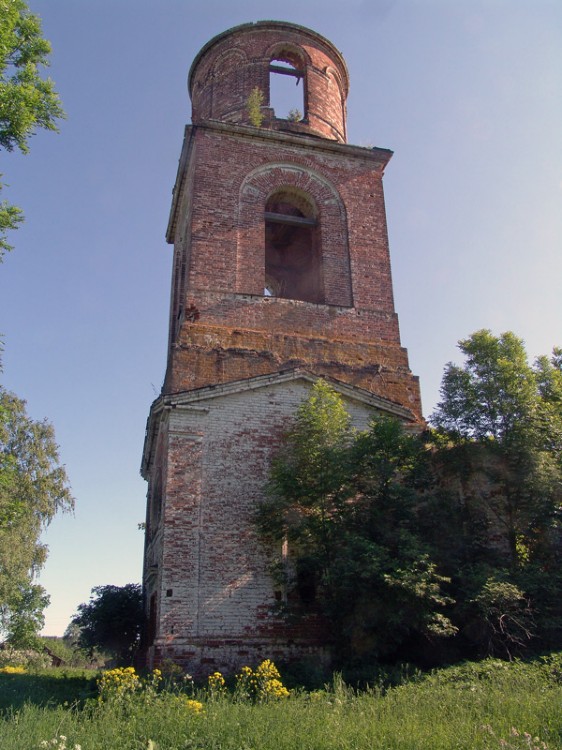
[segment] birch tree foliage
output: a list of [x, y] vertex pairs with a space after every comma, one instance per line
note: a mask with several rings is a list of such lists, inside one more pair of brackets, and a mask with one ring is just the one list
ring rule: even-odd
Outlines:
[[27, 632], [23, 623], [26, 619], [26, 611], [35, 624], [33, 629], [40, 629], [43, 609], [46, 605], [45, 594], [34, 582], [34, 578], [47, 558], [47, 548], [40, 540], [41, 533], [58, 511], [69, 511], [74, 507], [65, 469], [60, 463], [53, 428], [47, 421], [34, 421], [26, 413], [25, 402], [0, 386], [0, 630], [10, 635], [16, 624], [19, 633]]
[[[29, 139], [39, 129], [57, 131], [57, 121], [65, 116], [52, 80], [41, 75], [41, 68], [48, 66], [52, 46], [42, 35], [40, 18], [30, 12], [24, 0], [0, 0], [0, 150], [11, 151], [18, 150], [25, 155], [29, 150]], [[4, 253], [12, 248], [5, 239], [7, 231], [15, 229], [23, 219], [22, 210], [3, 199], [0, 203], [0, 262]], [[3, 187], [0, 173], [0, 192]]]

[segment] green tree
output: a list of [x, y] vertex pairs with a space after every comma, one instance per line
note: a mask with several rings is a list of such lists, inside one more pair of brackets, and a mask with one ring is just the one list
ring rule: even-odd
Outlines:
[[430, 421], [440, 429], [459, 439], [492, 440], [506, 448], [517, 445], [522, 439], [528, 440], [534, 429], [537, 401], [540, 397], [534, 371], [529, 364], [522, 340], [509, 331], [496, 337], [488, 330], [479, 330], [468, 338], [459, 342], [459, 348], [466, 358], [463, 367], [448, 363], [445, 369], [441, 389], [441, 399]]
[[466, 362], [462, 366], [447, 364], [443, 379], [440, 402], [431, 420], [437, 429], [435, 459], [442, 483], [449, 483], [459, 503], [452, 516], [463, 523], [456, 526], [455, 539], [456, 554], [454, 582], [458, 605], [456, 621], [463, 633], [485, 653], [512, 655], [535, 639], [537, 647], [559, 645], [562, 634], [561, 518], [562, 498], [562, 355], [556, 348], [551, 358], [540, 357], [530, 365], [522, 340], [510, 332], [495, 336], [489, 330], [480, 330], [458, 344]]
[[289, 559], [282, 571], [288, 592], [288, 607], [295, 614], [305, 617], [318, 610], [330, 626], [336, 661], [370, 658], [389, 658], [414, 637], [433, 637], [451, 635], [455, 630], [443, 612], [449, 602], [441, 587], [447, 583], [431, 560], [430, 551], [417, 534], [415, 518], [419, 484], [423, 484], [424, 452], [419, 438], [406, 434], [398, 421], [383, 418], [375, 419], [366, 432], [355, 432], [350, 427], [350, 418], [339, 395], [320, 379], [297, 412], [294, 425], [272, 467], [268, 498], [258, 512], [258, 526], [263, 538], [280, 546], [285, 539], [288, 543]]
[[419, 523], [420, 510], [431, 495], [431, 475], [427, 452], [420, 438], [405, 431], [401, 423], [394, 419], [379, 417], [372, 420], [368, 430], [357, 434], [351, 449], [351, 487], [354, 499], [347, 506], [347, 526], [350, 543], [343, 556], [343, 568], [336, 577], [342, 586], [342, 597], [347, 592], [349, 600], [349, 620], [354, 630], [378, 656], [387, 656], [396, 652], [401, 644], [413, 638], [417, 641], [421, 638], [432, 640], [453, 635], [456, 630], [445, 613], [453, 601], [444, 592], [448, 587], [449, 579], [441, 574], [436, 564], [431, 546], [420, 532]]
[[537, 554], [544, 552], [547, 541], [557, 523], [562, 502], [562, 374], [560, 350], [555, 350], [551, 360], [541, 356], [533, 366], [529, 364], [523, 341], [510, 332], [495, 336], [489, 330], [480, 330], [458, 344], [467, 361], [462, 367], [450, 363], [446, 366], [441, 389], [441, 399], [431, 420], [438, 430], [449, 437], [465, 464], [472, 467], [471, 478], [478, 472], [487, 479], [488, 490], [479, 493], [488, 511], [490, 522], [505, 540], [509, 554], [508, 565], [513, 568]]
[[138, 584], [128, 584], [121, 587], [110, 585], [94, 587], [89, 602], [80, 604], [66, 632], [78, 629], [78, 645], [83, 648], [92, 659], [96, 651], [104, 651], [110, 653], [122, 666], [131, 664], [139, 644], [144, 618], [142, 587]]
[[[43, 624], [43, 609], [49, 600], [42, 588], [33, 582], [34, 576], [44, 563], [47, 550], [39, 541], [40, 533], [58, 510], [70, 509], [73, 504], [64, 470], [60, 465], [52, 427], [46, 422], [34, 422], [27, 417], [24, 402], [0, 387], [0, 631], [7, 633], [12, 641], [26, 645]], [[47, 65], [51, 48], [49, 42], [42, 37], [40, 19], [30, 12], [24, 0], [0, 0], [0, 148], [8, 152], [18, 150], [25, 155], [29, 150], [29, 139], [38, 129], [57, 130], [57, 121], [65, 115], [51, 80], [40, 77], [40, 68]], [[2, 199], [0, 203], [0, 263], [5, 252], [12, 249], [7, 240], [7, 232], [17, 228], [23, 219], [22, 210]]]
[[347, 491], [344, 485], [346, 477], [345, 457], [351, 436], [350, 429], [350, 418], [339, 395], [323, 380], [318, 380], [314, 386], [309, 397], [297, 410], [294, 428], [287, 433], [283, 448], [273, 462], [269, 490], [271, 502], [262, 506], [257, 518], [263, 533], [278, 539], [288, 534], [289, 541], [299, 544], [313, 534], [318, 546], [318, 554], [324, 558], [324, 567], [328, 567], [339, 539], [333, 535], [347, 496]]
[[[37, 129], [57, 130], [57, 120], [65, 116], [52, 81], [41, 77], [40, 68], [48, 65], [48, 58], [51, 51], [50, 43], [42, 37], [40, 19], [30, 12], [24, 0], [0, 0], [0, 148], [10, 152], [16, 149], [23, 153], [29, 152], [29, 139]], [[0, 204], [0, 262], [4, 253], [12, 248], [6, 241], [6, 232], [16, 228], [23, 219], [21, 210], [3, 200]]]
[[9, 643], [16, 648], [35, 648], [40, 647], [40, 641], [38, 634], [44, 624], [44, 610], [48, 606], [50, 599], [43, 587], [29, 580], [20, 584], [15, 590], [11, 598], [8, 616], [4, 623], [7, 627], [8, 639]]
[[72, 510], [73, 504], [65, 471], [60, 464], [52, 426], [46, 421], [37, 422], [27, 416], [24, 402], [0, 386], [0, 629], [14, 641], [25, 641], [42, 626], [42, 612], [48, 601], [42, 588], [32, 581], [46, 560], [47, 548], [40, 541], [40, 534], [58, 511]]

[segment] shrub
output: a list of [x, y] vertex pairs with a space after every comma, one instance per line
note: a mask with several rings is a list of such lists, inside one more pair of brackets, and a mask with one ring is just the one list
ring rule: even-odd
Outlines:
[[256, 85], [252, 90], [247, 100], [247, 110], [250, 123], [255, 127], [261, 127], [264, 117], [264, 116], [261, 110], [264, 100], [264, 94]]
[[13, 666], [18, 666], [23, 667], [27, 670], [38, 670], [47, 668], [50, 664], [51, 660], [49, 656], [31, 649], [24, 650], [7, 647], [0, 651], [0, 667]]

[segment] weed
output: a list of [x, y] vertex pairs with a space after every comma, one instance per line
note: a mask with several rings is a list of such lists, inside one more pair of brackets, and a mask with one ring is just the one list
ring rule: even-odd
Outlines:
[[264, 102], [264, 95], [260, 88], [256, 86], [252, 90], [247, 100], [247, 110], [250, 123], [255, 127], [261, 127], [264, 117], [262, 110], [262, 106]]

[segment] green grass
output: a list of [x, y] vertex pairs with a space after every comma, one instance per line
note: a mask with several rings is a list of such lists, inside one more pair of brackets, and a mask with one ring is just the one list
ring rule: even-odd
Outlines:
[[[42, 670], [31, 674], [16, 674], [12, 675], [0, 674], [0, 716], [5, 715], [6, 710], [21, 710], [26, 704], [31, 704], [50, 707], [82, 701], [96, 694], [96, 681], [97, 673], [82, 669], [61, 669]], [[0, 741], [0, 750], [3, 750], [1, 740]]]
[[[478, 750], [482, 749], [521, 750], [562, 750], [562, 656], [525, 663], [508, 663], [492, 660], [445, 669], [403, 685], [386, 690], [375, 688], [357, 693], [336, 678], [330, 688], [310, 693], [294, 692], [289, 699], [259, 704], [236, 702], [229, 697], [212, 700], [200, 695], [205, 711], [195, 715], [171, 693], [138, 695], [130, 701], [101, 704], [94, 700], [82, 702], [90, 687], [87, 679], [79, 675], [56, 678], [50, 673], [34, 675], [0, 675], [0, 750], [29, 750], [40, 747], [40, 742], [65, 735], [67, 750], [79, 744], [83, 750], [148, 750], [152, 740], [154, 750], [374, 750]], [[26, 695], [25, 702], [17, 697], [22, 689]], [[10, 696], [17, 701], [10, 707]]]

